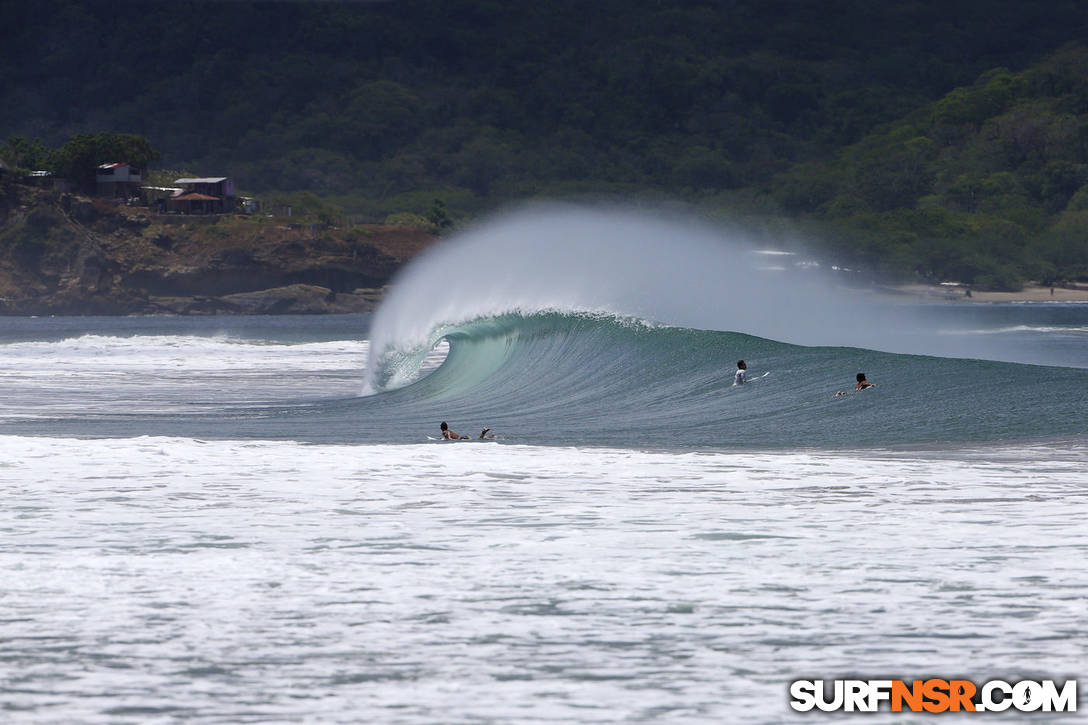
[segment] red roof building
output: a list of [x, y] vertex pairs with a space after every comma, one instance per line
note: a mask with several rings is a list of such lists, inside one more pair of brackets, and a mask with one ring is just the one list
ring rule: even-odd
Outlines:
[[129, 199], [140, 196], [141, 175], [139, 170], [126, 163], [116, 162], [100, 164], [96, 170], [96, 191], [98, 196]]

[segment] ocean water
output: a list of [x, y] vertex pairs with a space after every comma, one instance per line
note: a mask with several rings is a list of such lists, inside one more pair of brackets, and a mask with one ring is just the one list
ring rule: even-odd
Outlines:
[[[705, 228], [645, 216], [538, 210], [467, 232], [410, 266], [374, 317], [0, 319], [0, 721], [16, 723], [719, 723], [785, 723], [842, 718], [789, 710], [788, 683], [797, 679], [964, 677], [975, 681], [1085, 678], [1088, 620], [1088, 304], [908, 305], [884, 302], [766, 265], [757, 248], [718, 240]], [[436, 441], [441, 420], [463, 435], [491, 426], [496, 440]], [[1012, 714], [999, 721], [1073, 722], [1077, 715]], [[734, 362], [748, 360], [750, 384], [732, 387]], [[877, 387], [845, 395], [861, 370]], [[886, 712], [874, 722], [911, 722]], [[572, 268], [568, 246], [585, 251]]]

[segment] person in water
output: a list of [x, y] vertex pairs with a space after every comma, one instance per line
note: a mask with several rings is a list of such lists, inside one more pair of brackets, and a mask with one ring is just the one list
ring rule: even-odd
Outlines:
[[[854, 389], [855, 392], [866, 389], [866, 388], [875, 387], [874, 383], [868, 382], [864, 373], [859, 372], [856, 376], [856, 385]], [[842, 391], [838, 391], [834, 397], [846, 396], [846, 392]]]
[[462, 436], [449, 429], [447, 422], [444, 421], [439, 425], [442, 433], [442, 438], [448, 440], [457, 440], [461, 439], [465, 440], [469, 440], [470, 436]]
[[739, 360], [737, 363], [737, 370], [734, 377], [734, 385], [741, 385], [746, 383], [746, 373], [747, 367], [744, 360]]
[[480, 434], [478, 438], [482, 440], [483, 439], [493, 439], [497, 436], [493, 433], [489, 433], [490, 428], [484, 427]]

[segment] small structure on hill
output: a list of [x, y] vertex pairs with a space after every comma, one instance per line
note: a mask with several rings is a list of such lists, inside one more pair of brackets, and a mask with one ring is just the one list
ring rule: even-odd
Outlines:
[[167, 199], [167, 207], [169, 211], [194, 214], [230, 213], [237, 209], [237, 201], [234, 183], [229, 177], [209, 177], [205, 178], [186, 178], [178, 179], [173, 183], [182, 191]]
[[33, 170], [28, 173], [25, 180], [29, 184], [41, 188], [51, 188], [54, 181], [54, 175], [51, 171], [43, 170]]
[[61, 192], [71, 192], [75, 186], [67, 179], [56, 177], [52, 171], [44, 170], [35, 170], [29, 172], [24, 179], [27, 184], [45, 189], [51, 189]]
[[140, 195], [141, 175], [139, 170], [126, 163], [116, 162], [100, 164], [96, 170], [96, 191], [98, 196], [102, 197], [131, 199]]

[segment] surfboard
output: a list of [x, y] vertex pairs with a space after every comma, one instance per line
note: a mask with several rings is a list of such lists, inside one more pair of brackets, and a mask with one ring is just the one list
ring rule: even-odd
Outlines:
[[770, 371], [763, 373], [762, 375], [750, 378], [742, 385], [738, 385], [734, 382], [724, 388], [722, 388], [723, 390], [733, 388], [742, 387], [745, 385], [750, 384], [763, 379], [770, 375]]

